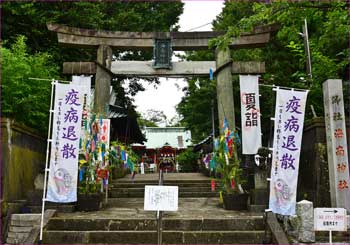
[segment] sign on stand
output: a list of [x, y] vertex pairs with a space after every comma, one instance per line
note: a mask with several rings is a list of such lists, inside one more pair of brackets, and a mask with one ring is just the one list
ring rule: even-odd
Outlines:
[[144, 206], [144, 210], [153, 211], [177, 211], [178, 209], [178, 186], [154, 186], [146, 185], [145, 187]]
[[314, 227], [315, 231], [329, 231], [329, 242], [331, 245], [332, 241], [332, 231], [347, 231], [347, 218], [346, 209], [342, 208], [315, 208], [314, 211]]
[[340, 208], [315, 208], [314, 210], [315, 230], [318, 231], [346, 231], [347, 229], [347, 220], [346, 209]]

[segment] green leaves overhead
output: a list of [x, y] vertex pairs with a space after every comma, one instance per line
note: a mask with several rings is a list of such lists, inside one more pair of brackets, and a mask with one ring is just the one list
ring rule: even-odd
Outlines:
[[[1, 2], [2, 20], [1, 28], [3, 41], [2, 57], [3, 61], [2, 110], [3, 114], [40, 130], [47, 127], [50, 90], [50, 83], [36, 80], [28, 80], [29, 76], [43, 78], [58, 78], [63, 62], [96, 61], [96, 49], [63, 47], [58, 45], [56, 33], [48, 31], [46, 24], [51, 22], [79, 28], [118, 31], [165, 31], [176, 30], [179, 17], [183, 10], [183, 3], [178, 1], [170, 2], [112, 1], [99, 1], [95, 2], [83, 1], [53, 1], [49, 2], [33, 1], [5, 1]], [[117, 50], [113, 50], [114, 56], [120, 59], [131, 58], [137, 60], [148, 60], [152, 58], [152, 52], [139, 51], [135, 52], [131, 51], [126, 53]], [[118, 96], [119, 105], [132, 108], [132, 101], [121, 86], [122, 79], [117, 79], [113, 84]], [[129, 93], [131, 97], [144, 89], [138, 79], [130, 79], [130, 86]], [[153, 80], [148, 82], [158, 82]]]
[[[286, 1], [280, 1], [267, 4], [263, 3], [258, 3], [231, 1], [226, 1], [222, 12], [213, 23], [214, 30], [228, 32], [224, 36], [214, 41], [215, 45], [225, 46], [234, 38], [239, 36], [244, 32], [252, 31], [254, 26], [276, 24], [280, 27], [277, 32], [273, 33], [270, 41], [265, 48], [253, 49], [232, 50], [231, 58], [235, 61], [265, 61], [266, 73], [261, 75], [261, 82], [275, 85], [310, 89], [306, 109], [306, 120], [313, 116], [310, 108], [311, 104], [315, 109], [317, 116], [323, 116], [323, 106], [322, 83], [328, 78], [341, 78], [344, 82], [349, 80], [349, 64], [350, 50], [348, 45], [350, 32], [350, 17], [348, 13], [348, 7], [345, 2], [337, 1], [327, 3], [303, 1], [299, 3], [290, 3]], [[209, 134], [211, 130], [209, 112], [195, 108], [198, 100], [198, 107], [202, 104], [209, 106], [210, 102], [216, 95], [215, 91], [207, 91], [208, 97], [204, 99], [200, 97], [201, 92], [197, 91], [188, 93], [178, 106], [178, 110], [183, 117], [183, 122], [196, 129], [192, 132], [194, 138], [205, 138], [201, 134]], [[274, 112], [274, 93], [270, 88], [260, 87], [261, 98], [262, 130], [264, 135], [263, 140], [265, 145], [269, 133], [270, 119]], [[311, 57], [313, 79], [309, 81], [306, 72], [306, 60], [303, 37], [300, 35], [305, 18], [307, 19]], [[234, 75], [233, 84], [235, 103], [236, 124], [240, 128], [240, 107], [238, 77]], [[213, 55], [212, 51], [204, 52], [197, 53], [193, 52], [189, 53], [187, 59], [192, 60], [206, 60]], [[187, 90], [191, 91], [192, 81], [191, 79]], [[199, 117], [203, 120], [194, 120]], [[205, 81], [200, 79], [201, 83]], [[198, 110], [193, 112], [190, 110]]]
[[[2, 36], [6, 42], [4, 47], [9, 47], [16, 39], [19, 34], [27, 37], [28, 53], [33, 54], [37, 52], [45, 52], [50, 53], [53, 58], [53, 62], [61, 69], [63, 62], [76, 61], [96, 61], [96, 49], [90, 48], [82, 48], [59, 46], [57, 40], [57, 34], [47, 30], [46, 23], [56, 23], [73, 27], [99, 30], [144, 32], [161, 31], [168, 31], [178, 29], [177, 23], [183, 10], [183, 3], [177, 1], [171, 2], [158, 2], [154, 1], [150, 2], [132, 1], [121, 2], [113, 1], [100, 1], [96, 2], [80, 1], [31, 2], [15, 2], [9, 1], [2, 4]], [[151, 60], [153, 53], [150, 51], [136, 51], [122, 52], [118, 50], [113, 50], [114, 56], [120, 59]], [[144, 88], [138, 79], [133, 79], [131, 83], [133, 87], [129, 92], [136, 93]], [[131, 104], [130, 99], [127, 98], [124, 104]], [[151, 82], [157, 82], [154, 78]]]

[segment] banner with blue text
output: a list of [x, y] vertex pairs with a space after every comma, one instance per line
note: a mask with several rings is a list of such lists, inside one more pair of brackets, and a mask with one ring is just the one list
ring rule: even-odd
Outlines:
[[307, 96], [307, 91], [303, 91], [285, 90], [277, 88], [276, 105], [275, 114], [274, 131], [273, 154], [271, 172], [270, 191], [269, 208], [275, 213], [286, 215], [295, 215], [295, 210], [297, 189], [299, 162], [301, 144], [305, 111], [305, 107]]
[[70, 84], [61, 84], [57, 83], [55, 87], [55, 97], [53, 121], [50, 166], [46, 199], [47, 201], [63, 203], [73, 202], [77, 201], [77, 180], [78, 166], [79, 142], [81, 127], [82, 112], [84, 101], [84, 87]]

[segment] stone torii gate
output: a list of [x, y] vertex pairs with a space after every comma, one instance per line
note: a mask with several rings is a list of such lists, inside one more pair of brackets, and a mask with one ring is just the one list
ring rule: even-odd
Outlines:
[[68, 74], [95, 74], [95, 95], [94, 108], [95, 112], [104, 115], [105, 113], [105, 107], [108, 103], [110, 93], [109, 88], [113, 76], [166, 77], [209, 76], [209, 70], [212, 69], [216, 75], [217, 79], [217, 92], [219, 119], [220, 124], [226, 116], [231, 129], [235, 129], [234, 103], [232, 81], [232, 74], [260, 74], [265, 72], [265, 66], [264, 62], [233, 62], [230, 55], [230, 49], [253, 48], [262, 47], [269, 42], [271, 33], [276, 30], [275, 26], [269, 26], [257, 27], [250, 33], [243, 33], [240, 37], [233, 39], [228, 48], [224, 50], [216, 49], [216, 61], [207, 61], [173, 62], [171, 69], [164, 69], [154, 68], [151, 61], [112, 61], [112, 48], [116, 48], [119, 50], [153, 50], [156, 39], [166, 39], [170, 40], [172, 50], [177, 51], [200, 50], [207, 50], [210, 39], [218, 37], [224, 34], [224, 32], [127, 32], [81, 29], [55, 24], [47, 24], [48, 29], [57, 33], [58, 41], [60, 44], [78, 47], [93, 47], [97, 49], [97, 60], [93, 62], [64, 62], [63, 67], [63, 73]]

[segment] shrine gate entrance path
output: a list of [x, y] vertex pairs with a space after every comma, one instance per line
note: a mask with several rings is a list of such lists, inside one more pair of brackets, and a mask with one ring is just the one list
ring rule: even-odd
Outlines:
[[[179, 207], [177, 212], [163, 212], [163, 243], [184, 244], [237, 244], [241, 243], [254, 244], [261, 243], [265, 238], [263, 214], [244, 211], [229, 211], [222, 208], [219, 203], [219, 195], [217, 191], [211, 192], [211, 179], [199, 173], [170, 173], [164, 175], [164, 185], [172, 185], [179, 186]], [[110, 196], [108, 203], [101, 210], [93, 212], [58, 213], [57, 217], [51, 218], [44, 234], [44, 242], [50, 244], [69, 243], [132, 244], [157, 244], [157, 227], [156, 212], [143, 210], [144, 201], [144, 185], [157, 185], [158, 179], [158, 174], [136, 175], [133, 182], [130, 175], [111, 183]]]
[[[96, 60], [92, 62], [69, 62], [63, 64], [63, 74], [74, 74], [95, 75], [94, 113], [107, 117], [105, 108], [109, 106], [110, 85], [113, 78], [142, 77], [192, 77], [201, 76], [208, 77], [212, 73], [216, 78], [219, 122], [223, 122], [224, 116], [231, 128], [235, 129], [235, 125], [232, 74], [260, 74], [265, 72], [265, 63], [252, 61], [248, 62], [233, 61], [230, 54], [230, 49], [253, 48], [263, 47], [269, 42], [271, 34], [276, 30], [274, 26], [255, 27], [250, 33], [243, 33], [238, 37], [232, 39], [228, 47], [223, 50], [216, 48], [215, 61], [181, 62], [172, 62], [172, 66], [167, 69], [155, 69], [152, 61], [112, 61], [113, 49], [122, 50], [157, 50], [153, 44], [159, 41], [169, 40], [172, 51], [209, 50], [209, 40], [225, 34], [216, 32], [154, 32], [150, 33], [126, 32], [117, 32], [81, 29], [54, 24], [47, 24], [48, 29], [57, 33], [57, 38], [59, 43], [66, 46], [96, 48], [97, 52]], [[102, 210], [94, 212], [79, 212], [67, 214], [59, 213], [57, 217], [51, 218], [44, 233], [43, 242], [51, 244], [71, 243], [100, 244], [157, 244], [157, 227], [156, 212], [143, 211], [144, 191], [144, 185], [158, 185], [158, 174], [148, 174], [146, 175], [137, 175], [133, 181], [130, 176], [113, 181], [110, 186], [108, 203]], [[263, 243], [265, 230], [262, 213], [237, 212], [224, 210], [219, 204], [218, 186], [212, 192], [210, 179], [198, 173], [180, 173], [172, 174], [164, 174], [164, 185], [170, 185], [179, 186], [179, 209], [175, 212], [163, 212], [163, 243], [182, 244], [236, 244], [241, 243], [252, 244]]]

